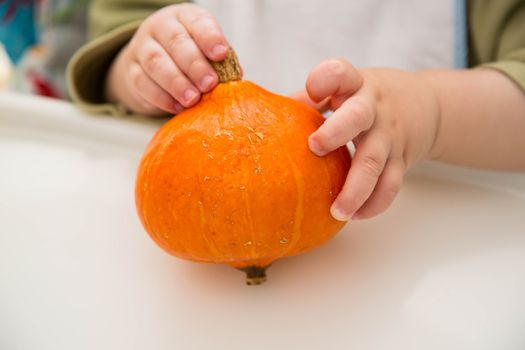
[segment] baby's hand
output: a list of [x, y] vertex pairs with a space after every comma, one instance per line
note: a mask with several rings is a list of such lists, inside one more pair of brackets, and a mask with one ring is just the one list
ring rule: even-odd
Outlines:
[[165, 7], [148, 17], [140, 26], [127, 46], [123, 48], [113, 63], [106, 82], [106, 95], [111, 102], [119, 102], [133, 112], [148, 115], [159, 115], [164, 111], [175, 114], [197, 102], [200, 98], [201, 93], [209, 91], [218, 83], [218, 77], [206, 58], [217, 62], [225, 58], [230, 48], [219, 25], [209, 12], [195, 5], [184, 4]]
[[321, 127], [309, 137], [309, 148], [317, 155], [322, 156], [352, 141], [357, 149], [344, 186], [331, 208], [332, 217], [342, 221], [370, 217], [381, 213], [390, 205], [400, 189], [404, 173], [413, 162], [426, 156], [433, 145], [438, 129], [440, 116], [438, 103], [433, 91], [417, 74], [391, 69], [371, 69], [357, 70], [349, 63], [343, 60], [330, 60], [322, 63], [311, 71], [306, 84], [307, 97], [305, 92], [295, 97], [319, 108], [328, 108], [334, 111]]

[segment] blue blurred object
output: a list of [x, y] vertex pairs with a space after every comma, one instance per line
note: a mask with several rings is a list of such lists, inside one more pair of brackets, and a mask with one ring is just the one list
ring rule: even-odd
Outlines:
[[11, 61], [16, 65], [26, 50], [37, 43], [37, 32], [35, 22], [35, 1], [29, 0], [0, 0], [0, 41], [4, 46]]

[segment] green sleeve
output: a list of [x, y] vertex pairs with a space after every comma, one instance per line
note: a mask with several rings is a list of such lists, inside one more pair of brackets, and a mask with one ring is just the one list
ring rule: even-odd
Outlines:
[[525, 0], [468, 0], [469, 40], [469, 65], [474, 66], [496, 69], [507, 75], [525, 92]]
[[165, 6], [185, 1], [161, 0], [91, 0], [88, 10], [88, 25], [89, 41], [74, 54], [68, 64], [67, 71], [68, 88], [71, 99], [81, 108], [90, 112], [99, 112], [120, 115], [127, 114], [122, 106], [108, 103], [104, 97], [104, 85], [107, 72], [114, 58], [130, 39], [143, 20], [157, 10]]

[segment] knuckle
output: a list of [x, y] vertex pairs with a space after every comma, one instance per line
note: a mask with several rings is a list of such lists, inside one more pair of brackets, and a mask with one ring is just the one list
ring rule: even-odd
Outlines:
[[170, 52], [176, 52], [178, 47], [182, 45], [186, 42], [192, 40], [188, 33], [182, 32], [177, 32], [172, 34], [167, 38], [166, 47], [169, 51]]
[[151, 73], [158, 71], [159, 69], [162, 65], [163, 58], [163, 54], [158, 50], [148, 50], [144, 55], [141, 61], [141, 64], [143, 68], [144, 68], [146, 72]]
[[370, 113], [367, 107], [363, 103], [356, 101], [352, 106], [350, 113], [350, 118], [352, 122], [353, 126], [354, 126], [360, 131], [368, 129], [370, 126]]
[[367, 173], [366, 174], [372, 177], [377, 178], [381, 175], [383, 168], [383, 164], [381, 161], [379, 156], [370, 154], [371, 155], [364, 156], [361, 162], [363, 170]]

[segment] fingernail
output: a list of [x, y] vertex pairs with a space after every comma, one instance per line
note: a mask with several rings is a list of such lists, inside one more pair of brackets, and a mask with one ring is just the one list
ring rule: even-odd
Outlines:
[[210, 75], [205, 75], [201, 80], [200, 85], [203, 92], [207, 91], [211, 88], [214, 83], [215, 79]]
[[330, 211], [333, 218], [339, 221], [347, 221], [350, 219], [351, 215], [342, 210], [335, 205], [332, 205]]
[[212, 52], [214, 56], [218, 56], [222, 55], [226, 53], [228, 49], [225, 45], [221, 44], [217, 44], [212, 48]]
[[322, 151], [321, 152], [321, 148], [318, 143], [318, 142], [310, 138], [308, 141], [308, 144], [311, 151], [315, 154], [319, 156], [323, 156], [324, 155]]
[[197, 93], [192, 89], [187, 89], [184, 93], [183, 97], [186, 102], [187, 103], [191, 103], [193, 100], [197, 95]]

